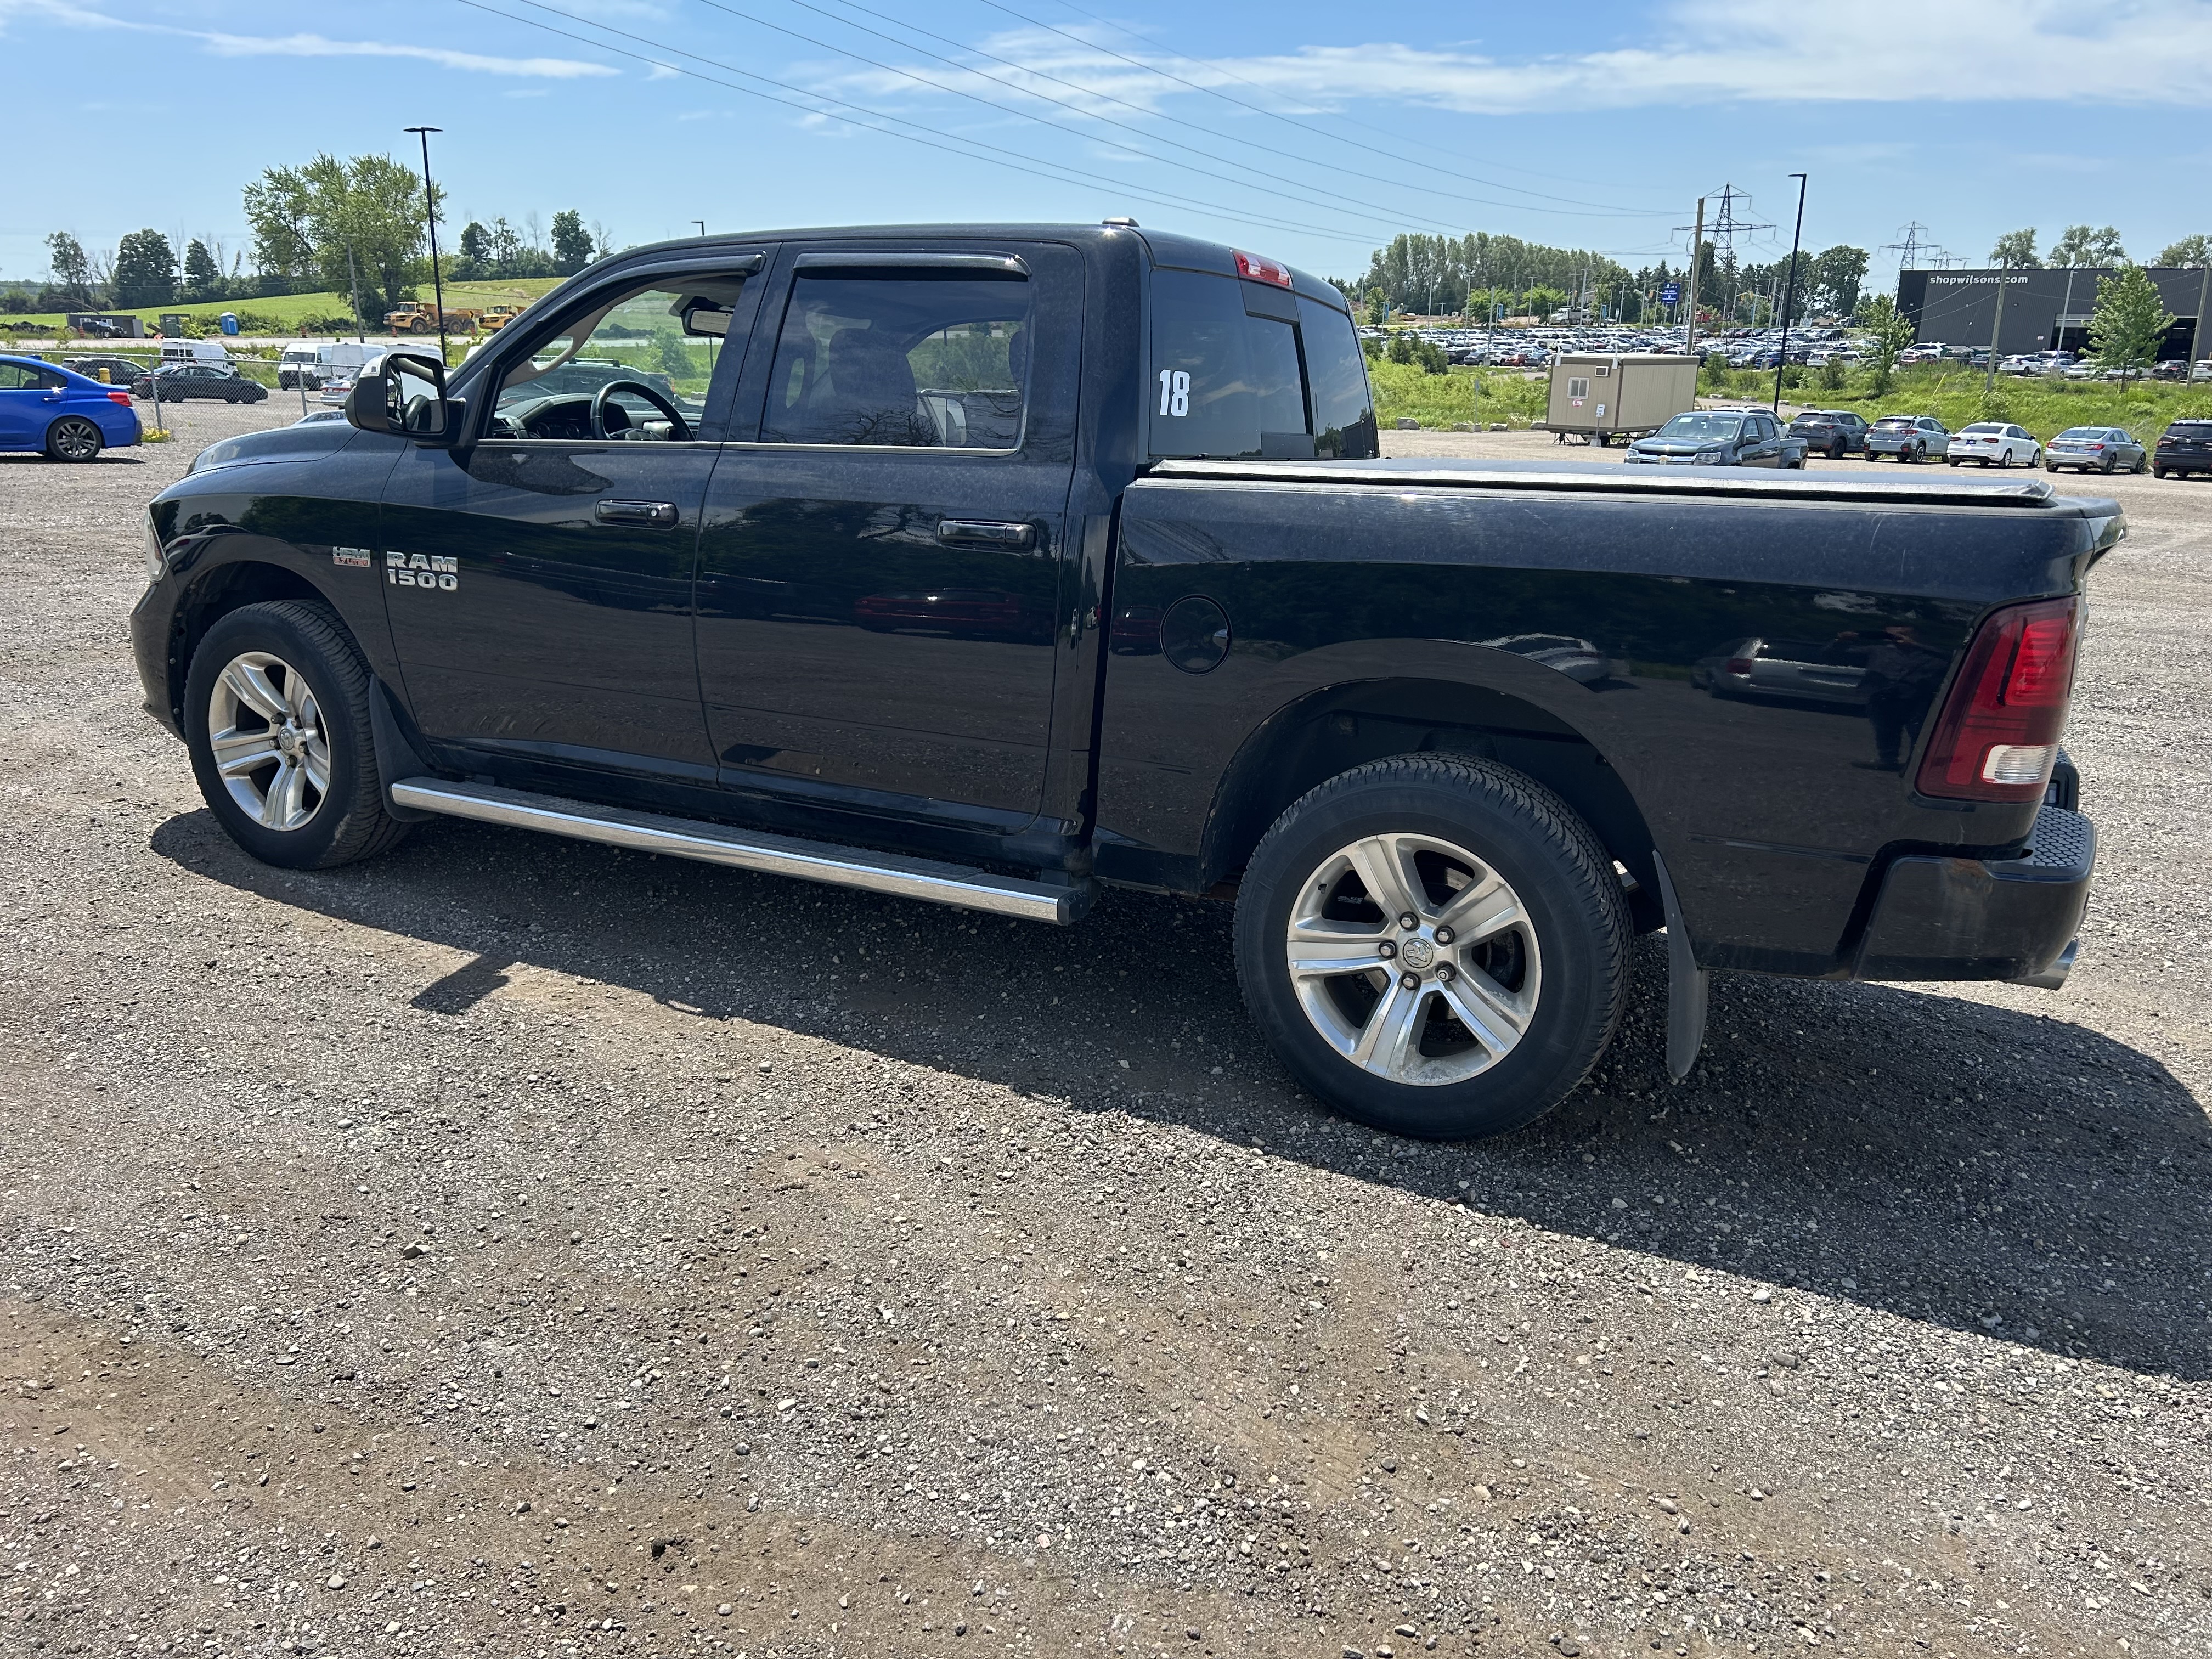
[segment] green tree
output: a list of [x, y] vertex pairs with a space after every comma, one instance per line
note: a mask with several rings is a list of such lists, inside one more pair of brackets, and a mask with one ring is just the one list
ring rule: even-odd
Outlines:
[[1401, 329], [1390, 337], [1386, 354], [1391, 362], [1401, 364], [1412, 364], [1417, 361], [1415, 344], [1410, 331]]
[[222, 298], [222, 283], [220, 266], [204, 240], [195, 238], [188, 242], [183, 262], [183, 297], [189, 301], [211, 301]]
[[1811, 262], [1811, 282], [1816, 298], [1809, 308], [1816, 313], [1846, 318], [1855, 313], [1870, 258], [1867, 250], [1846, 245], [1836, 245], [1816, 255]]
[[2098, 230], [2083, 224], [2068, 227], [2051, 250], [2051, 264], [2062, 267], [2112, 266], [2124, 264], [2128, 258], [2117, 228], [2109, 225]]
[[2096, 306], [2089, 330], [2090, 347], [2101, 367], [2121, 368], [2123, 387], [2135, 371], [2149, 364], [2175, 319], [2165, 310], [2159, 290], [2140, 267], [2125, 264], [2113, 276], [2100, 279]]
[[163, 233], [147, 228], [125, 235], [118, 246], [112, 279], [114, 302], [121, 309], [157, 307], [175, 302], [177, 260], [172, 246]]
[[[2005, 234], [1998, 238], [1989, 257], [1990, 265], [2010, 269], [2037, 269], [2041, 264], [2035, 252], [2036, 231], [2031, 227]], [[2053, 263], [2063, 263], [2056, 258], [2057, 251], [2055, 247]]]
[[489, 256], [489, 234], [481, 222], [472, 220], [465, 226], [459, 240], [459, 251], [454, 267], [454, 274], [466, 279], [485, 275]]
[[347, 289], [350, 249], [365, 301], [375, 313], [404, 301], [413, 283], [422, 280], [425, 205], [421, 176], [385, 155], [358, 155], [343, 161], [325, 152], [302, 167], [268, 168], [245, 192], [245, 205], [261, 269], [339, 290]]
[[1915, 339], [1916, 331], [1911, 320], [1899, 313], [1893, 299], [1887, 295], [1875, 294], [1862, 301], [1857, 320], [1869, 335], [1869, 360], [1872, 369], [1871, 390], [1876, 396], [1886, 395], [1892, 389], [1898, 356]]
[[1380, 326], [1388, 321], [1389, 302], [1385, 291], [1378, 287], [1371, 287], [1367, 289], [1365, 296], [1366, 319], [1370, 325]]
[[57, 231], [46, 238], [53, 283], [73, 304], [86, 307], [94, 303], [90, 259], [78, 240], [69, 233]]
[[1568, 304], [1569, 295], [1564, 290], [1548, 286], [1537, 286], [1526, 290], [1522, 296], [1522, 302], [1527, 312], [1542, 320]]
[[2163, 249], [2153, 263], [2158, 266], [2202, 268], [2212, 265], [2212, 236], [2198, 234], [2185, 237]]
[[553, 264], [556, 272], [564, 276], [575, 274], [592, 261], [593, 240], [577, 210], [565, 210], [554, 213], [550, 226]]

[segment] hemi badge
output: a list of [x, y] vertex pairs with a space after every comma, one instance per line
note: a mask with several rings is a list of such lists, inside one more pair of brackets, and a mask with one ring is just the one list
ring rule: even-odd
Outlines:
[[331, 552], [333, 563], [339, 567], [368, 568], [372, 564], [372, 556], [369, 550], [360, 548], [333, 546]]

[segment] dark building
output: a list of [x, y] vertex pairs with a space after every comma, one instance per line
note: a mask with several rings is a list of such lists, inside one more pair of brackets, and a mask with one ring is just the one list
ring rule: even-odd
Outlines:
[[[1899, 276], [1897, 301], [1899, 313], [1914, 324], [1918, 341], [1978, 348], [1989, 347], [2000, 280], [2005, 300], [1996, 348], [2000, 356], [2058, 349], [2085, 353], [2100, 280], [2114, 275], [2112, 268], [2077, 267], [2010, 270], [1906, 270]], [[2212, 356], [2212, 331], [2197, 343], [2197, 319], [2205, 307], [2208, 272], [2197, 268], [2153, 268], [2146, 270], [2176, 320], [2156, 355], [2160, 359]]]

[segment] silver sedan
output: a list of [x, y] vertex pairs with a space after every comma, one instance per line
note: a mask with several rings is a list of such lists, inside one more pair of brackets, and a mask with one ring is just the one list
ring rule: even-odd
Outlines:
[[2054, 473], [2066, 467], [2110, 473], [2122, 471], [2140, 473], [2148, 467], [2148, 454], [2144, 446], [2123, 428], [2071, 427], [2056, 435], [2046, 449], [2044, 464], [2046, 471]]

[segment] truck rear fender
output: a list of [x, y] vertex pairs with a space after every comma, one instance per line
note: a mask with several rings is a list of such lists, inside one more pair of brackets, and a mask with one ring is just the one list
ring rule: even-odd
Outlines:
[[1622, 777], [1590, 739], [1554, 714], [1511, 694], [1467, 684], [1409, 678], [1338, 684], [1311, 691], [1278, 711], [1249, 735], [1223, 775], [1212, 804], [1202, 845], [1201, 865], [1208, 884], [1235, 878], [1269, 826], [1292, 802], [1326, 780], [1377, 758], [1413, 752], [1464, 753], [1512, 767], [1550, 787], [1579, 813], [1628, 875], [1631, 910], [1638, 932], [1656, 931], [1664, 921], [1650, 829]]

